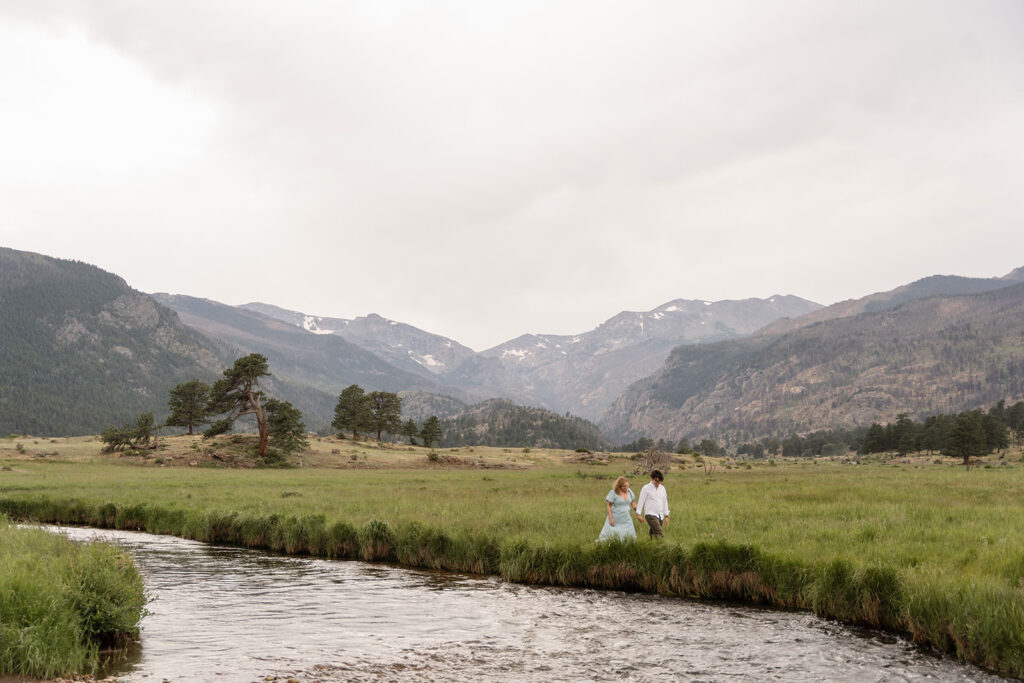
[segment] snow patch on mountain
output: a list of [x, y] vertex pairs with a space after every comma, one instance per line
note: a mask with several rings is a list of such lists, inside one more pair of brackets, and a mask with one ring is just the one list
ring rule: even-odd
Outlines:
[[428, 354], [420, 355], [415, 353], [411, 350], [408, 351], [410, 357], [415, 361], [424, 367], [433, 368], [444, 367], [445, 363], [436, 359], [432, 354]]
[[333, 330], [324, 330], [319, 327], [314, 316], [306, 315], [304, 318], [302, 327], [313, 334], [334, 334]]

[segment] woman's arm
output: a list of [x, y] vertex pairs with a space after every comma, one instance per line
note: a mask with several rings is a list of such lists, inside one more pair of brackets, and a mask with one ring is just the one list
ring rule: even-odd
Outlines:
[[612, 513], [612, 503], [607, 501], [606, 500], [607, 516], [610, 526], [614, 526], [615, 524]]

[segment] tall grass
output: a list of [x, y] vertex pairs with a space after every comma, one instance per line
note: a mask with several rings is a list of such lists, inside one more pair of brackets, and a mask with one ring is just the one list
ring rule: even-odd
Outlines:
[[46, 531], [16, 528], [0, 515], [0, 673], [44, 677], [73, 673], [93, 673], [99, 665], [99, 649], [116, 645], [136, 633], [145, 602], [141, 575], [125, 551], [104, 543], [79, 544]]

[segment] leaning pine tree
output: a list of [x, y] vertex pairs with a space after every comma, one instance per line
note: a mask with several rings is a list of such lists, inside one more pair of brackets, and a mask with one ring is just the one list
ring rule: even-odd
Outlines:
[[253, 353], [236, 360], [233, 367], [224, 371], [224, 377], [216, 381], [210, 391], [210, 398], [208, 406], [210, 415], [227, 414], [227, 416], [213, 423], [204, 433], [204, 437], [208, 438], [228, 431], [236, 420], [245, 415], [253, 415], [256, 421], [259, 437], [258, 455], [265, 458], [268, 436], [266, 408], [260, 404], [265, 395], [257, 388], [259, 377], [270, 376], [267, 358], [260, 354]]

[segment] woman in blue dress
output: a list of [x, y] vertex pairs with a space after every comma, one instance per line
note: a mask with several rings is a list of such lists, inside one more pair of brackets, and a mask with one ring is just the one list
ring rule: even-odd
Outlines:
[[606, 497], [606, 521], [597, 541], [618, 540], [637, 540], [631, 509], [635, 509], [635, 498], [625, 477], [619, 477], [616, 481], [614, 487]]

